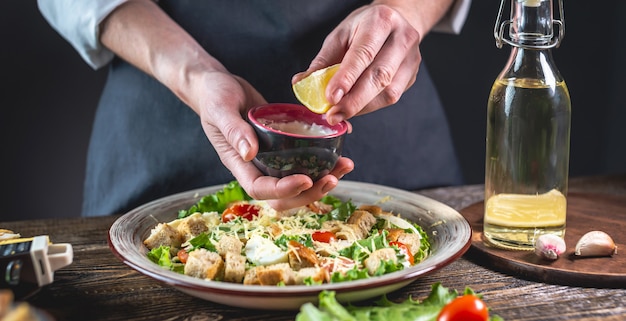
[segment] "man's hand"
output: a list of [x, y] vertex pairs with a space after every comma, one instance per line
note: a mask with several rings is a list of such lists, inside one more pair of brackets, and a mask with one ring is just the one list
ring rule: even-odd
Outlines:
[[320, 51], [307, 70], [294, 76], [292, 82], [296, 82], [314, 71], [341, 62], [341, 66], [327, 86], [326, 97], [333, 106], [326, 113], [330, 123], [334, 124], [357, 115], [369, 113], [396, 103], [404, 92], [414, 83], [421, 62], [420, 43], [423, 37], [445, 12], [452, 1], [377, 1], [356, 10], [337, 26], [326, 38]]

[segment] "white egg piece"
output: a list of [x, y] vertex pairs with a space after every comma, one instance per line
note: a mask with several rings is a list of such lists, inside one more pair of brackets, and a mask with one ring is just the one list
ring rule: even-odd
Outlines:
[[270, 240], [258, 235], [253, 235], [247, 242], [245, 248], [245, 255], [249, 261], [257, 265], [269, 265], [288, 262], [288, 253], [282, 250]]

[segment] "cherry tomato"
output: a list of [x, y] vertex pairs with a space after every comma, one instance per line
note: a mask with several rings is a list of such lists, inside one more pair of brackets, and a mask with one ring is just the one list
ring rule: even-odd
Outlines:
[[403, 243], [395, 241], [391, 241], [393, 242], [389, 242], [389, 245], [398, 247], [398, 248], [402, 254], [404, 254], [406, 257], [408, 262], [412, 265], [414, 264], [414, 257], [409, 248]]
[[259, 216], [260, 207], [256, 205], [244, 203], [236, 203], [231, 205], [223, 211], [222, 216], [222, 222], [226, 223], [238, 217], [241, 217], [248, 220], [252, 220], [255, 217]]
[[177, 255], [179, 259], [182, 263], [186, 263], [189, 255], [187, 251], [184, 249], [182, 249], [177, 252]]
[[474, 295], [463, 295], [456, 298], [443, 307], [443, 308], [438, 316], [437, 321], [486, 321], [490, 318], [486, 304], [478, 297]]
[[329, 231], [315, 231], [312, 235], [312, 239], [319, 242], [328, 243], [332, 242], [336, 240], [336, 237], [334, 233]]

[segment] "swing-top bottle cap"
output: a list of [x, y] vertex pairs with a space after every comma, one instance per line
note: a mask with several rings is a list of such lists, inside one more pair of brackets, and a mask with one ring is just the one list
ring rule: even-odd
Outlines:
[[[558, 0], [560, 20], [553, 18], [553, 0], [511, 0], [511, 19], [503, 20], [503, 12], [506, 0], [502, 0], [494, 29], [494, 36], [496, 40], [496, 46], [501, 49], [503, 42], [515, 47], [534, 49], [547, 49], [559, 46], [564, 36], [565, 28], [564, 23], [563, 0]], [[554, 33], [555, 27], [559, 34], [555, 38]], [[505, 37], [505, 30], [508, 30], [509, 38]]]

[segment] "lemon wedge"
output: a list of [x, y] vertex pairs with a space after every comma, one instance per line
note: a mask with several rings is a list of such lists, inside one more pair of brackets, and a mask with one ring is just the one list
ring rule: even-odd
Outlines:
[[315, 71], [306, 77], [297, 82], [292, 86], [295, 96], [300, 102], [310, 110], [316, 113], [321, 114], [325, 113], [332, 106], [327, 100], [325, 94], [326, 88], [330, 80], [339, 68], [339, 63], [331, 66]]

